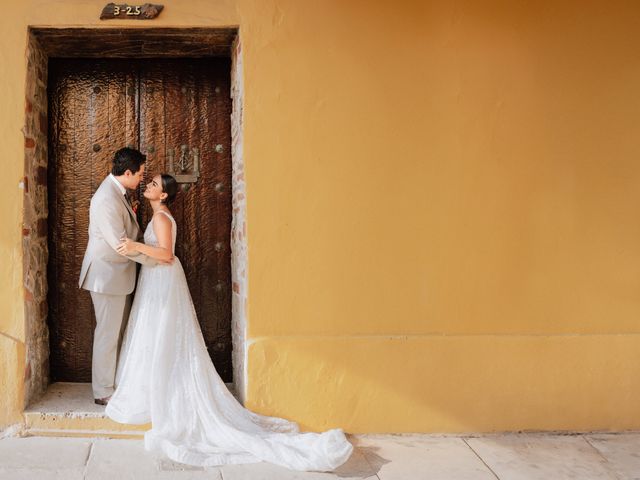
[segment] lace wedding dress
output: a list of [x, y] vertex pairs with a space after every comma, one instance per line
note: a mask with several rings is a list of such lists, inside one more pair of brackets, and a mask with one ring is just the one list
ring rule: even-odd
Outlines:
[[[353, 448], [340, 428], [320, 433], [300, 433], [296, 423], [279, 418], [259, 415], [246, 409], [235, 399], [217, 373], [207, 352], [180, 261], [176, 257], [173, 264], [152, 267], [142, 266], [117, 369], [116, 390], [106, 408], [106, 414], [115, 421], [128, 424], [152, 423], [152, 428], [145, 433], [145, 449], [165, 455], [174, 461], [197, 466], [208, 466], [266, 461], [296, 470], [307, 471], [330, 471], [342, 464], [350, 457]], [[158, 246], [151, 219], [143, 236], [146, 244]], [[171, 215], [161, 212], [169, 217], [172, 223], [173, 247], [175, 251], [176, 225]]]

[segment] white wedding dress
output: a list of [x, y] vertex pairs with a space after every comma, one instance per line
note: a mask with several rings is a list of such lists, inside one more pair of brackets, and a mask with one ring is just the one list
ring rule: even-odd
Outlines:
[[[181, 263], [176, 257], [172, 265], [142, 266], [117, 369], [116, 390], [106, 408], [106, 414], [115, 421], [128, 424], [152, 423], [152, 428], [145, 433], [145, 449], [165, 455], [174, 461], [197, 466], [208, 466], [266, 461], [295, 470], [308, 471], [331, 471], [350, 458], [353, 448], [340, 428], [320, 433], [300, 433], [296, 423], [280, 418], [259, 415], [246, 409], [235, 399], [217, 373], [206, 349]], [[148, 245], [158, 246], [152, 225], [153, 218], [145, 230], [144, 240]], [[172, 223], [173, 247], [175, 252], [176, 226], [174, 219], [167, 214]]]

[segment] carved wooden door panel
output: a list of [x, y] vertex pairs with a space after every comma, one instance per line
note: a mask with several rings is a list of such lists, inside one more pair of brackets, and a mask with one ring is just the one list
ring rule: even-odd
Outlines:
[[[167, 159], [173, 156], [176, 173], [181, 173], [178, 165], [183, 159], [189, 173], [193, 168], [193, 156], [196, 149], [200, 165], [200, 176], [195, 184], [185, 184], [188, 189], [180, 192], [171, 208], [178, 226], [176, 253], [184, 268], [207, 348], [217, 370], [225, 381], [231, 381], [231, 294], [230, 233], [232, 216], [231, 197], [231, 134], [230, 59], [204, 60], [183, 59], [163, 60], [152, 59], [140, 62], [140, 150], [147, 155], [147, 169], [151, 172], [166, 171], [169, 167]], [[152, 211], [148, 205], [141, 211], [141, 225], [146, 225]], [[144, 198], [140, 196], [142, 206]]]
[[[171, 208], [178, 225], [177, 255], [183, 264], [206, 344], [216, 368], [225, 381], [231, 381], [231, 299], [230, 244], [231, 211], [230, 102], [229, 59], [147, 59], [139, 60], [51, 59], [49, 69], [49, 263], [48, 276], [49, 294], [50, 364], [52, 381], [88, 382], [91, 378], [91, 355], [95, 319], [89, 293], [77, 287], [79, 273], [88, 238], [87, 231], [90, 198], [109, 171], [113, 153], [123, 146], [134, 146], [147, 155], [145, 180], [168, 169], [168, 160], [172, 151], [176, 173], [192, 173], [195, 151], [199, 161], [199, 179], [181, 190]], [[141, 194], [143, 182], [136, 193], [140, 199], [139, 222], [144, 230], [150, 217], [150, 210]], [[181, 162], [187, 169], [180, 172]]]

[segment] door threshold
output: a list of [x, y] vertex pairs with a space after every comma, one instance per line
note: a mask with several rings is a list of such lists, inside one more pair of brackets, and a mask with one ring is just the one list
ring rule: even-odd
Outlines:
[[[141, 438], [146, 430], [150, 430], [151, 424], [137, 425], [120, 424], [107, 417], [105, 413], [105, 407], [95, 404], [90, 383], [57, 382], [50, 385], [42, 398], [28, 407], [24, 412], [24, 435], [37, 436], [65, 436], [88, 437], [129, 438]], [[233, 384], [226, 384], [230, 391], [235, 394], [233, 390]]]
[[24, 412], [25, 429], [24, 434], [35, 436], [65, 436], [127, 438], [141, 436], [150, 428], [150, 424], [144, 425], [130, 425], [120, 424], [109, 419], [104, 412], [105, 407], [95, 404], [90, 383], [57, 382], [50, 385], [41, 399], [29, 406]]

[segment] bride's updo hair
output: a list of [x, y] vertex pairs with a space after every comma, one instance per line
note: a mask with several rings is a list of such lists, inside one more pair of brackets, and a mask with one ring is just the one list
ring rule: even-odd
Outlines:
[[178, 190], [178, 186], [177, 182], [174, 177], [168, 174], [163, 173], [161, 176], [162, 189], [163, 193], [167, 193], [167, 197], [161, 201], [162, 204], [169, 205], [172, 203], [175, 198], [176, 194]]

